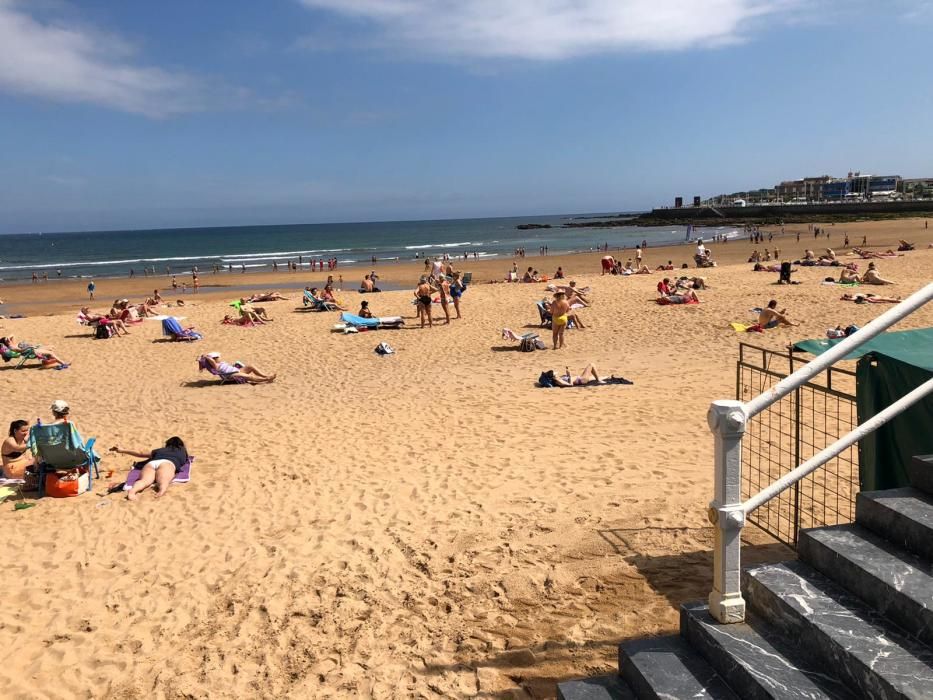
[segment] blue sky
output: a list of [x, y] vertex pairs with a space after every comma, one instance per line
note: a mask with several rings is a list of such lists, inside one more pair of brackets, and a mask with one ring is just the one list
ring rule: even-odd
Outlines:
[[933, 68], [928, 47], [933, 36], [933, 1], [717, 0], [262, 0], [124, 2], [120, 0], [0, 0], [0, 232], [466, 217], [644, 209], [686, 197], [771, 185], [785, 178], [853, 171], [933, 177]]

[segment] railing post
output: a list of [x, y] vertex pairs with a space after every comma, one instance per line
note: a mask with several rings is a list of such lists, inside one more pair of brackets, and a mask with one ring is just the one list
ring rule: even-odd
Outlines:
[[715, 528], [713, 589], [709, 596], [710, 614], [721, 623], [735, 623], [745, 621], [745, 603], [741, 593], [741, 534], [745, 519], [741, 496], [741, 455], [742, 439], [747, 421], [743, 402], [730, 400], [712, 402], [707, 417], [709, 426], [714, 435], [715, 461], [715, 480], [714, 499], [710, 505], [708, 515]]

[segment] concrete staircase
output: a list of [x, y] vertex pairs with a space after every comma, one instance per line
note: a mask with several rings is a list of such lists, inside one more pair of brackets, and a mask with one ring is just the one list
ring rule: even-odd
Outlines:
[[681, 609], [680, 635], [630, 641], [619, 645], [619, 674], [558, 684], [558, 697], [564, 700], [594, 700], [652, 698], [779, 699], [790, 698], [860, 698], [933, 698], [933, 455], [913, 458], [909, 471], [911, 487], [857, 494], [856, 523], [802, 531], [798, 545], [799, 560], [749, 568], [743, 572], [743, 592], [748, 610], [744, 624], [721, 625], [710, 616], [704, 603], [684, 604]]

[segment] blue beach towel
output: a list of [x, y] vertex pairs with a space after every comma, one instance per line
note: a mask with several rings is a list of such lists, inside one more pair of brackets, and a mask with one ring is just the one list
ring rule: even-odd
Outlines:
[[345, 312], [341, 312], [340, 322], [357, 327], [370, 328], [374, 328], [378, 327], [380, 322], [378, 318], [366, 318]]

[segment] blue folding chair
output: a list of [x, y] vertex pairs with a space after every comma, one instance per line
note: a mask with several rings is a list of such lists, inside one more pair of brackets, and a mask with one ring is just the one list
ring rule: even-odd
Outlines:
[[314, 297], [308, 290], [303, 290], [303, 306], [311, 306], [310, 311], [333, 311], [338, 309], [337, 305], [328, 301]]
[[85, 443], [73, 423], [66, 422], [43, 425], [38, 423], [31, 427], [28, 441], [28, 445], [35, 456], [38, 467], [39, 485], [39, 498], [43, 497], [45, 490], [45, 478], [47, 474], [59, 471], [76, 471], [87, 468], [90, 489], [92, 485], [92, 471], [100, 478], [98, 465], [100, 458], [94, 453], [93, 448], [96, 438], [92, 438]]

